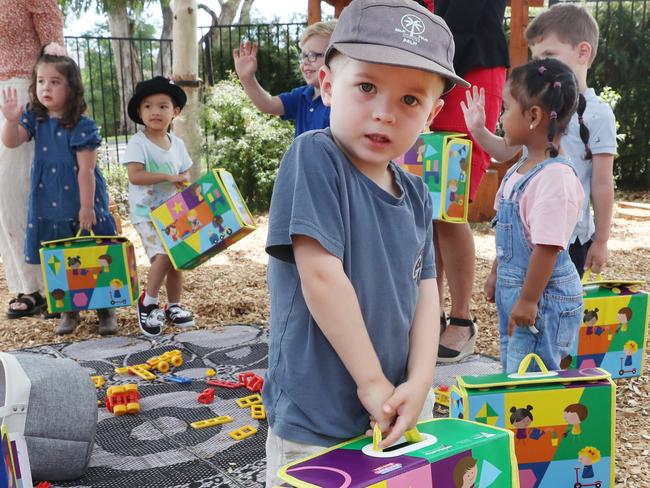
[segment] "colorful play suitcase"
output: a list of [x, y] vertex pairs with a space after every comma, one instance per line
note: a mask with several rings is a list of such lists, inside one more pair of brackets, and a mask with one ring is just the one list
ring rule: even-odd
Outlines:
[[[452, 417], [463, 418], [509, 429], [513, 432], [516, 456], [519, 466], [519, 477], [522, 488], [614, 487], [615, 439], [615, 385], [606, 371], [596, 368], [548, 371], [537, 356], [529, 355], [524, 359], [517, 373], [479, 376], [458, 376], [458, 386], [452, 387], [450, 413]], [[540, 367], [540, 372], [526, 373], [531, 359], [535, 359]]]
[[256, 228], [253, 218], [244, 201], [230, 173], [223, 169], [216, 169], [205, 174], [185, 189], [172, 197], [162, 205], [151, 212], [151, 219], [175, 268], [179, 270], [193, 269], [216, 254], [222, 251], [251, 232]]
[[644, 352], [648, 329], [648, 293], [639, 289], [643, 281], [605, 280], [600, 279], [596, 281], [586, 281], [583, 286], [584, 292], [584, 316], [582, 325], [570, 356], [564, 359], [563, 366], [578, 368], [586, 368], [599, 367], [609, 372], [613, 378], [627, 378], [641, 375], [644, 359]]
[[75, 237], [43, 242], [40, 252], [41, 268], [45, 286], [48, 311], [52, 313], [121, 307], [132, 305], [136, 302], [138, 295], [138, 282], [135, 255], [133, 245], [125, 236], [97, 236], [93, 235], [83, 236], [79, 234]]
[[515, 488], [519, 486], [513, 448], [513, 434], [506, 430], [477, 423], [453, 419], [435, 419], [419, 423], [418, 428], [424, 437], [423, 441], [412, 444], [400, 443], [380, 452], [372, 451], [373, 442], [370, 437], [362, 436], [331, 448], [317, 455], [284, 466], [277, 474], [291, 486], [297, 487], [400, 488], [423, 488], [486, 487]]
[[464, 138], [465, 134], [446, 132], [428, 132], [420, 135], [413, 147], [396, 161], [406, 170], [421, 177], [429, 189], [432, 200], [434, 215], [434, 219], [458, 223], [467, 222], [469, 199], [469, 188], [471, 164], [472, 142], [468, 139]]

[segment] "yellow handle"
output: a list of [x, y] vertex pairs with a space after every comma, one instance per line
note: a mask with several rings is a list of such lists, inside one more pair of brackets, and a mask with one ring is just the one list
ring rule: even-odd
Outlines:
[[[82, 237], [81, 234], [84, 230], [85, 231], [87, 230], [85, 229], [80, 228], [77, 233], [76, 236], [77, 238]], [[95, 237], [95, 235], [93, 231], [91, 230], [88, 231], [88, 237]]]
[[375, 423], [375, 424], [373, 428], [373, 450], [376, 451], [380, 452], [384, 451], [379, 447], [379, 445], [382, 440], [382, 432], [380, 428], [378, 423]]
[[589, 282], [598, 282], [603, 281], [602, 273], [595, 273], [595, 280], [591, 280], [591, 270], [590, 268], [586, 270], [585, 271], [583, 275], [582, 282], [583, 284]]
[[525, 375], [532, 360], [535, 360], [541, 372], [548, 375], [548, 370], [539, 356], [533, 353], [531, 353], [524, 357], [519, 366], [517, 373], [520, 377]]

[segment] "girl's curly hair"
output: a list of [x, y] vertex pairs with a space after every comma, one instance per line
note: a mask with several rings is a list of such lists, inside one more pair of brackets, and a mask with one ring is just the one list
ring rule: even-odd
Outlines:
[[58, 72], [66, 79], [69, 91], [64, 110], [60, 122], [61, 126], [70, 129], [76, 125], [86, 110], [87, 106], [84, 96], [84, 88], [79, 68], [73, 59], [67, 56], [46, 54], [42, 51], [33, 69], [31, 82], [29, 88], [30, 110], [36, 113], [38, 120], [45, 120], [48, 115], [47, 108], [40, 103], [37, 96], [37, 74], [39, 66], [46, 64], [53, 64]]

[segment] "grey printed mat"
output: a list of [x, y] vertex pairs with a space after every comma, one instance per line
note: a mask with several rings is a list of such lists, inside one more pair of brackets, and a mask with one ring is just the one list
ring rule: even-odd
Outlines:
[[[263, 486], [265, 477], [265, 441], [267, 430], [266, 420], [251, 420], [249, 410], [238, 408], [234, 399], [253, 394], [245, 388], [231, 389], [215, 387], [215, 400], [210, 406], [199, 403], [196, 396], [208, 386], [204, 381], [206, 369], [213, 368], [220, 379], [236, 381], [240, 372], [251, 371], [263, 377], [268, 365], [268, 334], [264, 328], [247, 325], [232, 325], [218, 331], [198, 330], [160, 337], [154, 340], [141, 336], [105, 338], [80, 342], [39, 346], [22, 351], [74, 359], [88, 370], [89, 375], [103, 375], [107, 381], [97, 392], [101, 401], [109, 386], [136, 382], [142, 397], [140, 414], [116, 417], [100, 406], [96, 441], [89, 467], [84, 476], [74, 482], [56, 483], [51, 486], [63, 488], [226, 488]], [[163, 380], [145, 381], [135, 376], [119, 375], [114, 372], [115, 367], [138, 364], [172, 349], [181, 349], [185, 363], [174, 373], [193, 380], [187, 384], [170, 383]], [[489, 374], [501, 371], [498, 361], [487, 356], [473, 355], [458, 364], [437, 365], [435, 384], [455, 384], [455, 375]], [[196, 431], [189, 423], [222, 415], [232, 416], [235, 422]], [[228, 436], [228, 432], [247, 424], [259, 429], [256, 435], [236, 442]]]

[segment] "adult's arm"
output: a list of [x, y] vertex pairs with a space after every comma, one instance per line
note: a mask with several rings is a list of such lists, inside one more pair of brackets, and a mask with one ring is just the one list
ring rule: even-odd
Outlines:
[[34, 29], [39, 39], [41, 47], [54, 42], [63, 45], [64, 41], [63, 30], [63, 15], [56, 0], [36, 0], [29, 3], [33, 21]]

